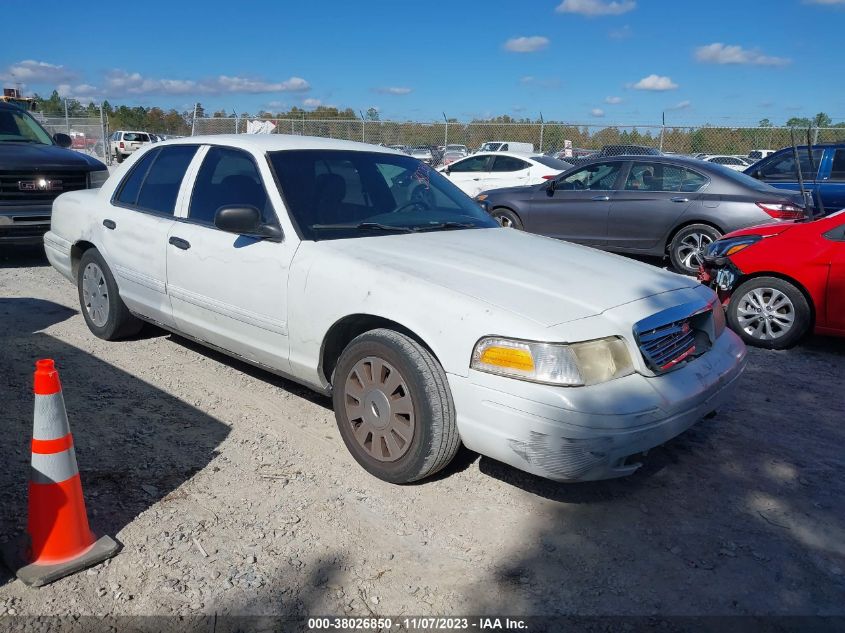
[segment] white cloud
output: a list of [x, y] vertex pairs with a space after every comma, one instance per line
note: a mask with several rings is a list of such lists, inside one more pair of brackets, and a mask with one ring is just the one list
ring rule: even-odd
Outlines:
[[628, 12], [632, 10], [637, 6], [634, 0], [605, 1], [607, 0], [565, 0], [557, 7], [556, 11], [560, 13], [571, 13], [591, 17], [595, 16], [616, 15], [620, 15]]
[[805, 0], [805, 4], [812, 4], [834, 6], [841, 5], [845, 5], [845, 0]]
[[114, 70], [107, 74], [103, 90], [105, 94], [117, 96], [126, 95], [159, 94], [175, 95], [198, 94], [244, 93], [253, 94], [279, 92], [302, 92], [310, 90], [310, 84], [302, 78], [292, 77], [282, 82], [267, 82], [259, 79], [225, 75], [201, 80], [153, 78], [144, 76], [139, 73], [130, 73], [124, 70]]
[[512, 38], [506, 41], [504, 45], [506, 51], [519, 53], [527, 53], [534, 52], [546, 49], [549, 44], [549, 39], [542, 36], [529, 36], [523, 37]]
[[688, 100], [683, 100], [672, 106], [665, 108], [668, 110], [682, 110], [691, 107], [692, 103]]
[[673, 83], [670, 77], [666, 76], [660, 76], [655, 74], [651, 74], [631, 86], [635, 89], [639, 90], [658, 91], [663, 91], [672, 90], [678, 88], [678, 84]]
[[632, 28], [628, 25], [624, 25], [624, 26], [618, 29], [613, 29], [608, 32], [608, 36], [612, 39], [626, 39], [632, 36], [633, 32]]
[[56, 83], [65, 83], [76, 78], [78, 74], [61, 65], [57, 65], [41, 61], [29, 60], [25, 60], [10, 65], [0, 73], [0, 80], [10, 82], [27, 84]]
[[82, 84], [72, 85], [67, 83], [64, 83], [56, 85], [56, 90], [60, 96], [65, 97], [81, 99], [91, 99], [103, 96], [99, 88], [90, 84]]
[[311, 107], [315, 108], [322, 105], [322, 100], [315, 98], [307, 98], [302, 101], [302, 105], [305, 107]]
[[380, 88], [375, 88], [375, 92], [382, 94], [399, 95], [406, 95], [411, 93], [414, 89], [407, 87], [378, 87]]
[[766, 66], [782, 66], [788, 64], [792, 61], [786, 58], [765, 55], [758, 50], [746, 49], [737, 45], [728, 45], [721, 43], [714, 43], [698, 47], [695, 52], [695, 57], [699, 62], [719, 64], [744, 64]]
[[609, 104], [614, 105], [622, 103], [623, 99], [621, 97], [615, 96], [607, 96], [604, 100], [605, 103]]
[[604, 117], [605, 113], [602, 109], [597, 108], [593, 108], [590, 112], [591, 116], [599, 118]]
[[529, 75], [521, 77], [519, 81], [521, 85], [530, 86], [534, 86], [552, 89], [560, 86], [560, 79], [556, 78], [541, 78]]

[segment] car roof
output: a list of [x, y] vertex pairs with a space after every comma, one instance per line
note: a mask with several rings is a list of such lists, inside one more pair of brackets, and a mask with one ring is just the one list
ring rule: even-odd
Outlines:
[[328, 149], [354, 151], [365, 151], [405, 155], [400, 152], [391, 148], [372, 144], [319, 137], [278, 134], [227, 134], [219, 135], [188, 136], [183, 138], [164, 141], [156, 146], [183, 144], [223, 145], [260, 153], [273, 151], [315, 149]]

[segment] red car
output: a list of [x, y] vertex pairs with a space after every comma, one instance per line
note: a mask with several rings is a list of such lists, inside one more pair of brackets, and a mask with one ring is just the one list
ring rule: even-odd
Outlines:
[[748, 228], [728, 234], [708, 247], [698, 279], [716, 289], [725, 306], [728, 325], [749, 344], [770, 349], [783, 349], [794, 344], [811, 330], [819, 334], [845, 336], [845, 210], [817, 220], [785, 222]]

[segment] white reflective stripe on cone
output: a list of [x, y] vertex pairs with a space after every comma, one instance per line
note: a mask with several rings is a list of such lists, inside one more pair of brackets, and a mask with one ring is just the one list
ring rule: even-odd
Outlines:
[[35, 395], [33, 439], [42, 440], [49, 440], [62, 438], [68, 434], [70, 430], [62, 394], [59, 392], [51, 395]]
[[32, 453], [30, 482], [34, 483], [43, 484], [60, 483], [69, 479], [78, 473], [77, 463], [74, 448], [72, 447], [62, 452], [49, 454]]

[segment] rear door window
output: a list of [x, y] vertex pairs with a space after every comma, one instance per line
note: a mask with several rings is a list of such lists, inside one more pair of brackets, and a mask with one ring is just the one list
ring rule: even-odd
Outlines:
[[529, 163], [517, 158], [509, 156], [496, 156], [494, 159], [491, 171], [496, 172], [513, 172], [522, 170], [530, 167]]
[[634, 161], [625, 184], [625, 190], [642, 191], [685, 192], [695, 192], [708, 182], [707, 178], [695, 172], [676, 165], [669, 164]]
[[172, 216], [174, 212], [177, 196], [185, 173], [198, 148], [194, 145], [176, 145], [158, 150], [157, 155], [147, 172], [137, 197], [136, 206], [140, 209], [162, 215]]
[[138, 195], [142, 184], [151, 165], [157, 156], [160, 150], [155, 150], [147, 153], [137, 162], [118, 188], [118, 193], [115, 197], [115, 201], [124, 205], [135, 206], [137, 202]]

